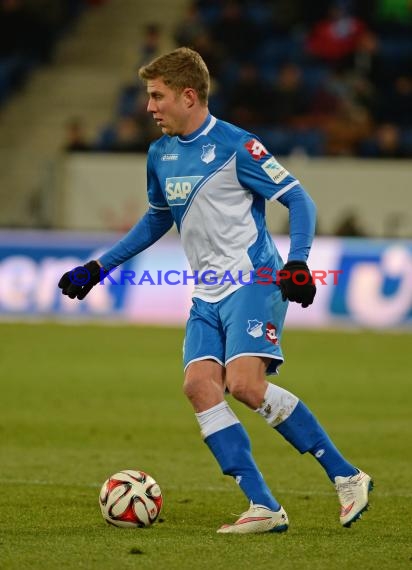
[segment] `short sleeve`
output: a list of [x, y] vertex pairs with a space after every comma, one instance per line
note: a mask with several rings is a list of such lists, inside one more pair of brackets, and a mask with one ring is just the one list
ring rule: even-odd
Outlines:
[[243, 187], [253, 192], [262, 196], [267, 200], [273, 201], [276, 200], [290, 189], [298, 185], [299, 181], [284, 168], [266, 148], [260, 140], [252, 135], [245, 133], [239, 142], [237, 147], [236, 164], [238, 180]]

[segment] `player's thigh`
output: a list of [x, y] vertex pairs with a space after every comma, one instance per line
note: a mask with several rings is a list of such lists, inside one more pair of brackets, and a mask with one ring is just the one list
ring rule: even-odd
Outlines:
[[211, 407], [223, 399], [223, 389], [225, 372], [224, 367], [224, 337], [216, 304], [207, 303], [195, 298], [187, 325], [184, 346], [184, 364], [185, 374], [184, 391], [197, 412]]
[[188, 321], [187, 322], [183, 353], [184, 367], [185, 371], [191, 363], [202, 360], [213, 360], [223, 366], [224, 364], [224, 347], [225, 343], [223, 331], [218, 310], [217, 304], [210, 303], [194, 298]]
[[226, 299], [221, 305], [220, 312], [223, 326], [226, 333], [225, 356], [225, 365], [227, 366], [236, 359], [246, 356], [270, 359], [266, 373], [271, 374], [276, 373], [277, 368], [284, 360], [280, 341], [287, 309], [288, 303], [283, 301], [279, 288], [275, 284], [267, 285], [253, 284], [241, 288]]

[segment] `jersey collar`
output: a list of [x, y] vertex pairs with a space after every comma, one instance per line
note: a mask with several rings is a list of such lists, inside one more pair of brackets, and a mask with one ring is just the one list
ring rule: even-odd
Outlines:
[[202, 125], [198, 129], [186, 136], [178, 136], [178, 139], [180, 142], [187, 143], [191, 142], [197, 139], [198, 137], [207, 135], [212, 128], [213, 128], [216, 123], [217, 119], [209, 113]]

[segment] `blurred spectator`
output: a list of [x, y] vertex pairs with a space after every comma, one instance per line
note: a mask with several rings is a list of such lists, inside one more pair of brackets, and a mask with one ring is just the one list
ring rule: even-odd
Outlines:
[[275, 75], [274, 84], [267, 90], [267, 102], [265, 105], [264, 113], [269, 119], [270, 124], [288, 126], [299, 126], [304, 122], [304, 118], [309, 109], [308, 104], [308, 95], [303, 84], [302, 71], [300, 67], [292, 63], [285, 63]]
[[66, 129], [64, 146], [64, 150], [70, 152], [82, 152], [91, 150], [91, 147], [87, 140], [83, 123], [80, 119], [76, 118], [72, 118], [66, 125]]
[[384, 63], [381, 56], [380, 41], [376, 33], [366, 29], [360, 36], [353, 54], [351, 62], [351, 71], [360, 76], [374, 83], [378, 82], [384, 72]]
[[360, 237], [368, 235], [363, 228], [357, 213], [351, 210], [344, 213], [341, 218], [338, 222], [333, 234], [337, 236], [346, 237]]
[[339, 115], [341, 106], [344, 101], [353, 100], [350, 84], [347, 79], [346, 74], [341, 70], [333, 69], [314, 89], [310, 101], [310, 112], [320, 121], [333, 115]]
[[378, 103], [377, 91], [374, 85], [364, 77], [354, 74], [347, 77], [347, 81], [350, 91], [350, 97], [354, 105], [358, 106], [365, 110], [372, 119], [374, 117]]
[[251, 44], [249, 38], [252, 42], [254, 52], [257, 49], [259, 41], [259, 35], [253, 22], [248, 19], [239, 1], [235, 0], [224, 0], [222, 8], [217, 19], [211, 27], [211, 34], [213, 39], [218, 45], [225, 57], [230, 57], [236, 60], [242, 60], [242, 58], [251, 52]]
[[142, 41], [138, 51], [138, 61], [137, 68], [148, 63], [160, 54], [161, 29], [159, 25], [155, 23], [151, 23], [146, 25], [144, 29]]
[[400, 128], [396, 125], [388, 123], [377, 126], [372, 136], [366, 138], [359, 142], [357, 149], [357, 154], [362, 157], [369, 158], [377, 158], [381, 159], [386, 158], [412, 158], [412, 152], [402, 145], [401, 133]]
[[196, 2], [191, 2], [187, 7], [184, 15], [174, 32], [174, 39], [177, 46], [184, 47], [184, 46], [193, 47], [195, 41], [198, 36], [206, 32], [206, 28], [202, 21], [200, 10]]
[[349, 14], [339, 5], [336, 4], [331, 7], [327, 18], [316, 23], [313, 28], [308, 34], [306, 47], [309, 54], [336, 67], [344, 68], [349, 65], [350, 57], [355, 51], [366, 27], [363, 21]]
[[324, 121], [323, 128], [326, 135], [326, 154], [333, 156], [349, 156], [354, 155], [360, 141], [370, 134], [372, 126], [372, 120], [367, 110], [349, 100], [340, 100], [336, 114], [330, 116]]
[[404, 126], [412, 126], [412, 73], [409, 75], [402, 75], [397, 77], [393, 83], [389, 85], [386, 89], [382, 89], [378, 108], [376, 112], [376, 118], [378, 122], [393, 123]]
[[211, 78], [216, 79], [223, 75], [228, 63], [227, 60], [225, 61], [224, 51], [219, 44], [216, 43], [208, 32], [204, 31], [199, 33], [192, 41], [192, 46], [188, 46], [198, 51], [207, 64]]
[[[277, 154], [287, 154], [303, 152], [311, 156], [331, 155], [336, 156], [410, 156], [412, 145], [412, 0], [318, 0], [312, 3], [305, 0], [192, 0], [173, 35], [177, 45], [187, 45], [200, 52], [208, 65], [211, 77], [210, 105], [213, 112], [247, 128], [253, 128], [268, 140]], [[140, 140], [151, 141], [160, 135], [155, 124], [149, 121], [146, 111], [147, 97], [141, 87], [134, 84], [121, 89], [116, 117], [132, 117], [137, 121]], [[160, 30], [148, 27], [141, 48], [143, 60], [156, 56]], [[108, 140], [114, 141], [113, 128], [109, 128]], [[399, 147], [392, 141], [398, 139]]]
[[140, 130], [144, 133], [144, 138], [149, 141], [159, 138], [161, 136], [161, 132], [155, 121], [153, 121], [152, 117], [147, 111], [148, 98], [147, 95], [146, 90], [140, 91], [135, 101], [135, 106], [133, 114], [138, 125]]
[[267, 107], [261, 94], [265, 92], [265, 87], [259, 76], [258, 68], [251, 62], [245, 62], [240, 67], [237, 80], [232, 85], [227, 97], [227, 115], [229, 120], [235, 123], [241, 123], [246, 129], [260, 124], [268, 119], [267, 112]]
[[106, 150], [113, 152], [146, 152], [148, 149], [148, 143], [143, 128], [142, 130], [133, 116], [125, 116], [119, 118], [115, 126], [114, 135], [112, 142]]

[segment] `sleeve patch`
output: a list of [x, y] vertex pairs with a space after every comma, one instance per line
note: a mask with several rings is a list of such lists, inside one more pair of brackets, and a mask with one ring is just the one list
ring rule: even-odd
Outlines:
[[271, 157], [262, 164], [261, 167], [269, 177], [275, 184], [278, 184], [284, 180], [290, 173], [281, 165], [277, 161], [274, 157]]
[[247, 150], [251, 155], [253, 159], [258, 160], [270, 153], [267, 150], [261, 142], [256, 139], [251, 139], [244, 145]]

